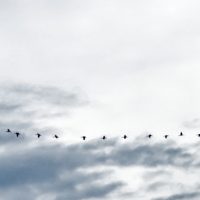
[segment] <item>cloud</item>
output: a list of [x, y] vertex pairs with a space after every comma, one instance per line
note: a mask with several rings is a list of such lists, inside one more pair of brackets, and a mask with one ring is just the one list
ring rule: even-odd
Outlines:
[[[49, 145], [45, 144], [37, 146], [28, 146], [25, 141], [20, 142], [23, 148], [16, 148], [15, 143], [12, 148], [6, 146], [4, 151], [0, 155], [1, 156], [0, 169], [0, 192], [4, 194], [3, 199], [8, 200], [14, 198], [16, 192], [21, 200], [27, 199], [28, 195], [35, 196], [35, 199], [50, 195], [53, 200], [62, 200], [66, 199], [70, 200], [87, 199], [97, 198], [102, 199], [112, 194], [119, 195], [123, 195], [117, 192], [129, 183], [116, 178], [114, 180], [109, 178], [115, 172], [108, 168], [113, 167], [117, 168], [126, 167], [135, 167], [139, 166], [149, 169], [155, 169], [155, 167], [179, 167], [177, 168], [193, 167], [193, 155], [188, 152], [184, 148], [176, 147], [174, 143], [158, 144], [138, 144], [138, 141], [134, 141], [133, 143], [121, 144], [115, 139], [108, 141], [98, 141], [92, 140], [82, 144], [75, 144], [71, 145], [57, 144]], [[27, 194], [23, 193], [24, 188], [26, 188]], [[22, 189], [22, 196], [18, 193]], [[102, 169], [98, 168], [101, 166], [105, 167]], [[152, 187], [151, 182], [148, 187]], [[12, 190], [12, 195], [8, 192]], [[156, 185], [153, 185], [155, 190]]]
[[[0, 189], [5, 195], [4, 199], [14, 198], [16, 192], [25, 188], [27, 188], [27, 194], [23, 197], [22, 195], [19, 199], [27, 199], [28, 195], [33, 196], [35, 191], [39, 191], [35, 198], [36, 199], [45, 194], [51, 193], [55, 195], [55, 200], [67, 199], [72, 200], [96, 198], [102, 198], [119, 188], [123, 187], [124, 184], [120, 181], [104, 181], [104, 178], [110, 176], [110, 171], [105, 170], [97, 172], [87, 172], [87, 168], [91, 168], [95, 165], [99, 165], [100, 160], [96, 154], [91, 152], [91, 149], [85, 149], [79, 145], [71, 145], [69, 146], [57, 145], [51, 146], [44, 146], [32, 148], [19, 149], [14, 151], [7, 149], [1, 156], [0, 171], [4, 173], [0, 173]], [[7, 195], [10, 196], [9, 191], [14, 190], [12, 196], [8, 198]], [[101, 182], [99, 184], [95, 181]]]
[[167, 197], [159, 198], [151, 199], [154, 200], [195, 200], [199, 199], [200, 195], [200, 193], [198, 192], [187, 192], [189, 193], [174, 194]]
[[[6, 128], [22, 131], [28, 134], [36, 130], [44, 130], [47, 126], [50, 131], [57, 127], [57, 122], [65, 124], [65, 132], [70, 125], [72, 134], [87, 134], [87, 136], [96, 137], [99, 131], [115, 133], [123, 129], [133, 133], [134, 138], [143, 128], [157, 132], [176, 132], [180, 130], [179, 123], [188, 116], [198, 116], [200, 96], [198, 92], [199, 88], [199, 1], [164, 1], [93, 1], [89, 0], [83, 1], [18, 1], [14, 2], [9, 0], [0, 2], [1, 15], [0, 50], [1, 71], [0, 79], [8, 82], [12, 80], [38, 84], [56, 83], [64, 88], [69, 85], [80, 85], [94, 99], [98, 99], [101, 105], [93, 110], [87, 109], [80, 113], [70, 121], [70, 117], [74, 110], [86, 104], [85, 97], [82, 93], [46, 86], [27, 84], [13, 84], [0, 86], [0, 127], [3, 131], [0, 137], [2, 161], [0, 175], [5, 184], [1, 192], [1, 199], [31, 199], [30, 195], [40, 199], [80, 199], [85, 193], [85, 198], [89, 198], [95, 195], [103, 198], [119, 189], [121, 182], [108, 180], [106, 185], [98, 185], [95, 180], [104, 179], [104, 171], [98, 176], [78, 171], [79, 167], [90, 169], [101, 166], [107, 169], [113, 166], [126, 172], [127, 180], [131, 175], [127, 169], [160, 169], [172, 171], [179, 169], [183, 172], [182, 181], [189, 172], [183, 170], [194, 167], [194, 161], [199, 159], [193, 153], [196, 149], [189, 150], [188, 146], [181, 147], [174, 144], [147, 144], [135, 142], [121, 145], [114, 141], [89, 143], [83, 146], [78, 145], [68, 146], [45, 146], [38, 147], [40, 141], [33, 140], [29, 148], [29, 136], [18, 140], [12, 135], [3, 134]], [[185, 125], [190, 128], [200, 128], [198, 120]], [[63, 182], [58, 175], [63, 176], [63, 170], [71, 176], [66, 176], [69, 183]], [[149, 199], [148, 192], [143, 199]], [[87, 185], [92, 182], [91, 190]], [[81, 192], [78, 187], [85, 187]], [[194, 176], [200, 177], [197, 171]], [[142, 184], [150, 184], [143, 180]], [[133, 184], [130, 191], [135, 189]], [[187, 179], [189, 183], [194, 179]], [[137, 178], [132, 177], [137, 183]], [[173, 177], [179, 177], [178, 173]], [[142, 194], [142, 190], [137, 193]], [[3, 172], [7, 175], [5, 178]]]
[[[0, 95], [2, 98], [1, 97], [0, 108], [0, 112], [7, 113], [12, 113], [16, 111], [30, 111], [28, 114], [31, 114], [31, 111], [34, 112], [35, 107], [37, 107], [41, 108], [47, 106], [45, 105], [51, 106], [51, 107], [53, 111], [54, 107], [57, 109], [61, 109], [74, 107], [84, 105], [88, 103], [88, 101], [83, 93], [75, 91], [69, 91], [69, 92], [59, 88], [36, 85], [17, 83], [19, 84], [11, 84], [1, 85]], [[50, 111], [50, 115], [51, 113], [51, 109]], [[32, 108], [33, 110], [30, 109]]]
[[136, 143], [137, 144], [123, 146], [119, 148], [113, 150], [111, 157], [112, 161], [122, 166], [128, 166], [135, 165], [151, 167], [164, 166], [175, 166], [186, 167], [191, 164], [191, 163], [193, 159], [192, 155], [182, 148], [181, 147], [177, 147], [173, 144], [167, 143], [169, 144], [164, 144], [160, 143], [151, 145], [151, 144], [140, 145]]
[[[2, 83], [0, 86], [0, 111], [1, 127], [17, 129], [23, 131], [32, 129], [37, 128], [42, 128], [38, 122], [43, 119], [47, 120], [68, 115], [71, 111], [71, 110], [88, 104], [88, 100], [86, 96], [83, 92], [79, 91], [66, 91], [62, 89], [54, 87], [28, 84], [22, 83], [13, 84], [15, 83], [5, 84]], [[42, 126], [45, 127], [45, 125]]]
[[[86, 103], [86, 99], [81, 99], [81, 94], [77, 94], [74, 92], [68, 92], [64, 90], [55, 87], [39, 86], [32, 85], [28, 84], [17, 84], [5, 87], [6, 92], [5, 93], [6, 96], [15, 96], [20, 99], [29, 100], [33, 102], [46, 103], [51, 104], [49, 105], [64, 106], [69, 106], [67, 107], [80, 105]], [[29, 103], [27, 102], [22, 102], [25, 103]]]
[[199, 118], [196, 118], [192, 119], [193, 120], [183, 122], [183, 126], [189, 129], [196, 129], [200, 127], [200, 119]]

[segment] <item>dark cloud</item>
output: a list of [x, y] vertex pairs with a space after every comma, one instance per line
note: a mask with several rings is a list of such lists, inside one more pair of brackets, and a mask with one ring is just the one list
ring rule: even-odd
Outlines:
[[[11, 190], [20, 190], [29, 186], [31, 187], [27, 190], [27, 195], [21, 197], [20, 199], [28, 199], [28, 195], [34, 195], [34, 190], [40, 191], [36, 197], [44, 194], [51, 193], [55, 194], [56, 200], [67, 199], [71, 200], [96, 198], [98, 197], [102, 198], [119, 188], [123, 186], [123, 183], [119, 181], [103, 181], [104, 177], [109, 177], [110, 171], [89, 172], [85, 172], [86, 169], [96, 166], [104, 162], [90, 149], [84, 149], [84, 145], [71, 145], [69, 146], [57, 145], [48, 146], [20, 149], [18, 151], [14, 151], [7, 149], [6, 153], [1, 155], [0, 172], [0, 191], [7, 192]], [[15, 192], [13, 192], [13, 196], [9, 198], [15, 197]], [[100, 180], [101, 184], [97, 183], [95, 182]], [[76, 189], [81, 185], [81, 189]]]
[[[25, 141], [22, 140], [19, 144], [25, 148], [16, 148], [15, 143], [12, 148], [6, 146], [4, 152], [0, 154], [1, 158], [0, 167], [0, 192], [4, 193], [5, 195], [4, 199], [14, 199], [15, 193], [26, 188], [27, 192], [25, 195], [22, 191], [22, 197], [17, 193], [22, 200], [28, 198], [28, 195], [35, 195], [35, 199], [40, 196], [50, 194], [56, 197], [52, 199], [61, 200], [67, 199], [72, 200], [98, 198], [102, 199], [116, 191], [126, 184], [117, 179], [108, 181], [112, 171], [108, 170], [107, 166], [123, 167], [132, 166], [141, 166], [146, 168], [165, 167], [169, 166], [183, 168], [192, 166], [193, 156], [188, 152], [182, 148], [176, 147], [174, 143], [164, 144], [138, 144], [138, 141], [134, 141], [133, 143], [121, 144], [115, 139], [106, 142], [92, 140], [82, 144], [67, 145], [59, 144], [38, 146], [28, 146]], [[100, 170], [89, 172], [87, 171], [99, 166], [104, 166], [104, 170]], [[11, 197], [9, 191], [13, 191]], [[153, 185], [154, 189], [158, 185]], [[107, 181], [104, 180], [105, 177]]]
[[193, 159], [192, 155], [182, 148], [180, 147], [176, 147], [176, 145], [170, 143], [166, 144], [158, 143], [159, 144], [154, 144], [152, 145], [148, 144], [140, 145], [136, 144], [130, 145], [125, 145], [120, 148], [114, 149], [112, 153], [112, 159], [111, 163], [113, 161], [119, 165], [125, 166], [138, 165], [151, 167], [164, 166], [171, 166], [169, 165], [175, 166], [186, 167], [191, 164]]

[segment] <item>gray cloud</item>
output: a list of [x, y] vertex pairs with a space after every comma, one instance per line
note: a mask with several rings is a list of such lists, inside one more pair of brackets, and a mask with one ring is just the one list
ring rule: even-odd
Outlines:
[[162, 176], [166, 177], [164, 176], [170, 176], [170, 172], [169, 172], [164, 169], [158, 169], [152, 170], [153, 169], [149, 170], [144, 174], [143, 178], [146, 180], [147, 180], [159, 177], [164, 177]]
[[[27, 194], [22, 194], [21, 199], [26, 199], [28, 194], [38, 197], [42, 195], [52, 194], [56, 200], [62, 200], [67, 199], [72, 200], [96, 198], [100, 198], [101, 199], [112, 193], [126, 184], [118, 180], [105, 182], [104, 177], [108, 178], [112, 171], [107, 170], [106, 166], [124, 167], [131, 166], [140, 166], [148, 168], [157, 167], [167, 167], [167, 166], [184, 168], [187, 167], [193, 167], [192, 163], [193, 157], [186, 149], [175, 147], [175, 144], [151, 144], [141, 145], [137, 143], [137, 141], [125, 145], [118, 143], [116, 139], [105, 142], [101, 141], [101, 142], [93, 140], [84, 144], [64, 145], [48, 145], [33, 147], [28, 147], [23, 141], [19, 143], [26, 146], [23, 148], [18, 148], [10, 149], [10, 147], [6, 147], [5, 152], [1, 154], [0, 171], [0, 191], [4, 192], [6, 200], [13, 197], [16, 191], [27, 187]], [[87, 173], [87, 169], [91, 169], [99, 166], [104, 166], [105, 170]], [[15, 190], [12, 197], [7, 197], [7, 196], [10, 190]], [[100, 180], [101, 184], [95, 182]], [[34, 191], [38, 191], [38, 193], [34, 194]], [[153, 185], [154, 189], [158, 186]], [[151, 187], [152, 183], [148, 186]]]
[[190, 165], [191, 165], [192, 161], [193, 160], [192, 155], [182, 148], [176, 146], [172, 144], [162, 144], [158, 143], [160, 144], [149, 145], [151, 144], [141, 145], [135, 144], [127, 146], [123, 146], [112, 151], [112, 159], [117, 163], [122, 166], [127, 165], [127, 166], [132, 165], [138, 165], [151, 167], [162, 166], [171, 166], [169, 165], [175, 166], [186, 167]]
[[[103, 180], [105, 176], [109, 177], [110, 172], [104, 171], [88, 173], [84, 172], [85, 169], [100, 165], [101, 160], [96, 154], [91, 152], [92, 149], [86, 150], [80, 145], [72, 145], [68, 146], [56, 145], [53, 146], [45, 146], [41, 147], [20, 149], [17, 151], [12, 151], [7, 148], [7, 152], [1, 155], [0, 172], [0, 190], [5, 192], [13, 189], [16, 190], [20, 190], [25, 187], [30, 186], [25, 197], [21, 196], [20, 199], [27, 199], [28, 195], [33, 195], [35, 190], [39, 191], [37, 197], [46, 193], [52, 193], [56, 195], [55, 200], [67, 199], [72, 200], [95, 198], [103, 198], [118, 188], [124, 185], [121, 181], [112, 181], [105, 183]], [[98, 180], [102, 180], [100, 185], [94, 182]], [[78, 185], [82, 186], [81, 191], [77, 190]], [[16, 192], [13, 192], [13, 196], [10, 199], [14, 198]], [[5, 193], [5, 199], [8, 199]], [[81, 169], [84, 171], [79, 171]]]
[[45, 123], [41, 128], [41, 124], [38, 123], [38, 120], [45, 119], [60, 117], [65, 116], [69, 114], [72, 108], [74, 108], [88, 104], [88, 100], [86, 96], [80, 91], [67, 91], [54, 87], [50, 87], [37, 85], [25, 84], [16, 84], [12, 83], [8, 84], [3, 84], [3, 82], [0, 86], [0, 117], [1, 121], [0, 123], [0, 127], [8, 128], [25, 131], [38, 128], [38, 129], [45, 127]]
[[200, 193], [198, 192], [191, 192], [189, 193], [190, 192], [186, 193], [174, 194], [172, 195], [167, 197], [157, 198], [151, 199], [154, 200], [195, 200], [199, 199], [200, 195]]
[[[55, 106], [56, 109], [62, 109], [79, 106], [87, 104], [88, 102], [85, 95], [79, 91], [72, 91], [68, 92], [64, 90], [54, 87], [50, 87], [37, 85], [25, 84], [16, 84], [12, 83], [14, 84], [2, 84], [0, 88], [1, 88], [0, 93], [1, 100], [0, 105], [0, 112], [13, 114], [13, 112], [18, 111], [18, 113], [22, 111], [26, 112], [29, 114], [34, 111], [35, 107], [39, 107], [41, 110], [41, 108], [47, 106], [45, 105], [51, 106], [52, 110], [53, 110]], [[51, 115], [51, 109], [49, 112], [50, 112]], [[33, 110], [30, 109], [32, 108]]]
[[55, 87], [39, 86], [24, 84], [14, 84], [16, 85], [11, 85], [7, 86], [3, 92], [5, 96], [17, 97], [14, 99], [23, 99], [25, 104], [30, 102], [25, 102], [28, 101], [28, 100], [32, 102], [47, 103], [51, 105], [60, 106], [69, 106], [67, 107], [80, 105], [86, 103], [86, 99], [82, 98], [80, 93], [76, 93], [75, 91], [71, 92], [68, 92], [64, 90]]

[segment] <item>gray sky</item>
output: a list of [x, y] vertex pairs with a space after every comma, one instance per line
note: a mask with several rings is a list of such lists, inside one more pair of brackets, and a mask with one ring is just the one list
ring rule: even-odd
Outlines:
[[[199, 184], [197, 179], [199, 163], [197, 159], [198, 149], [196, 135], [200, 126], [200, 94], [200, 72], [199, 63], [200, 24], [199, 1], [178, 0], [160, 1], [152, 0], [130, 1], [106, 0], [96, 1], [32, 0], [9, 1], [0, 0], [0, 98], [0, 128], [2, 132], [9, 127], [13, 130], [24, 132], [23, 141], [19, 142], [10, 135], [2, 135], [0, 153], [4, 161], [0, 166], [0, 193], [5, 200], [16, 199], [27, 199], [27, 189], [35, 200], [51, 199], [56, 200], [67, 199], [71, 200], [82, 199], [135, 199], [166, 200], [199, 199]], [[115, 139], [102, 145], [100, 141], [96, 141], [104, 134]], [[148, 131], [156, 135], [150, 144], [146, 142], [144, 138]], [[124, 133], [128, 134], [129, 140], [127, 145], [117, 139]], [[51, 137], [52, 133], [58, 133], [61, 137], [59, 142], [55, 144]], [[81, 135], [87, 135], [90, 141], [82, 146], [80, 139]], [[42, 132], [43, 137], [39, 143], [34, 136], [36, 131]], [[163, 138], [164, 133], [170, 134], [169, 142], [165, 144]], [[177, 136], [181, 130], [185, 133], [185, 137], [181, 139]], [[90, 188], [90, 184], [95, 188]]]

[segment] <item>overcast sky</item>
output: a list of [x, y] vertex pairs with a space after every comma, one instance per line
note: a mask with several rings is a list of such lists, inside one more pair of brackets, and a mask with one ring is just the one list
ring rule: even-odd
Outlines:
[[[125, 1], [113, 0], [65, 0], [18, 0], [0, 0], [0, 129], [2, 133], [0, 137], [0, 197], [6, 200], [16, 199], [25, 200], [77, 200], [81, 199], [128, 200], [196, 200], [200, 198], [198, 178], [200, 161], [198, 157], [198, 139], [196, 135], [200, 127], [200, 56], [200, 1], [172, 0], [165, 1], [155, 0]], [[6, 128], [22, 132], [23, 136], [18, 140], [12, 135], [5, 133]], [[152, 133], [155, 137], [150, 141], [146, 141], [146, 133]], [[105, 134], [111, 139], [104, 143], [99, 138]], [[121, 141], [120, 137], [124, 134], [128, 134], [128, 142]], [[51, 136], [56, 132], [60, 137], [59, 141], [55, 141]], [[42, 133], [41, 142], [34, 136], [36, 132]], [[81, 139], [81, 135], [87, 135], [88, 139], [83, 145]], [[169, 134], [169, 141], [164, 141], [163, 134]], [[178, 137], [179, 131], [184, 131], [184, 137]]]

